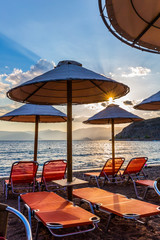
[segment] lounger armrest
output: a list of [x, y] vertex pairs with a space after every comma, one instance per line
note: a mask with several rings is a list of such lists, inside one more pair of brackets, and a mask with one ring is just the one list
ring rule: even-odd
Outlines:
[[95, 217], [91, 217], [89, 220], [93, 222], [93, 224], [98, 224], [100, 222], [100, 218], [97, 216], [93, 216]]
[[96, 203], [95, 205], [94, 203], [94, 208], [97, 210], [99, 210], [102, 204], [100, 203]]
[[154, 189], [159, 196], [160, 196], [160, 178], [157, 178], [154, 182]]
[[77, 226], [78, 230], [78, 231], [67, 233], [61, 234], [57, 234], [54, 232], [52, 231], [58, 229], [62, 229], [63, 227], [64, 226], [58, 223], [47, 223], [46, 226], [52, 235], [56, 237], [62, 237], [71, 236], [77, 234], [86, 233], [92, 231], [96, 228], [98, 223], [100, 222], [100, 218], [96, 216], [94, 216], [89, 219], [91, 222], [91, 224], [89, 228], [84, 230], [80, 229], [80, 226]]
[[32, 235], [29, 223], [28, 222], [24, 215], [20, 213], [20, 212], [15, 209], [11, 207], [7, 206], [6, 210], [11, 213], [12, 213], [18, 217], [22, 222], [24, 225], [26, 233], [27, 239], [28, 240], [32, 240]]
[[63, 225], [58, 223], [47, 223], [46, 226], [50, 229], [59, 229], [63, 228]]
[[139, 215], [138, 214], [134, 214], [126, 213], [127, 214], [123, 214], [123, 217], [127, 219], [134, 219], [135, 220], [139, 218]]

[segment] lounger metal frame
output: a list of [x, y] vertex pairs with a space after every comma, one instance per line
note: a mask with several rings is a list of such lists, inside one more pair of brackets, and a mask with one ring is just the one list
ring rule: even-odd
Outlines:
[[[93, 204], [89, 201], [85, 199], [81, 199], [80, 201], [82, 202], [79, 204], [86, 203], [88, 204], [90, 208], [92, 213], [95, 214], [95, 210], [97, 210], [105, 213], [109, 216], [108, 219], [107, 223], [106, 224], [106, 232], [108, 231], [110, 223], [113, 218], [117, 216], [117, 215], [101, 208], [101, 204]], [[135, 214], [126, 214], [122, 216], [124, 217], [123, 218], [127, 219], [134, 220], [143, 224], [143, 222], [138, 219], [139, 217], [139, 215]]]
[[[63, 229], [63, 225], [55, 223], [56, 224], [46, 224], [46, 226], [50, 233], [55, 237], [62, 237], [71, 236], [79, 234], [86, 233], [92, 231], [96, 228], [98, 223], [99, 223], [100, 220], [98, 218], [97, 216], [97, 218], [93, 218], [89, 219], [92, 221], [92, 227], [88, 229], [84, 230], [80, 229], [80, 226], [77, 226], [77, 231], [64, 234], [57, 234], [53, 232], [54, 230]], [[33, 215], [36, 220], [37, 220], [37, 224], [35, 236], [35, 240], [39, 239], [38, 238], [39, 230], [40, 228], [43, 224], [40, 220], [35, 214], [35, 212], [33, 212]]]
[[[89, 219], [91, 222], [91, 227], [87, 229], [81, 229], [80, 230], [81, 226], [77, 226], [77, 231], [63, 234], [57, 234], [53, 231], [58, 229], [62, 229], [64, 228], [63, 225], [55, 223], [47, 223], [45, 226], [50, 232], [54, 237], [62, 237], [75, 235], [85, 233], [92, 231], [97, 227], [100, 220], [99, 217], [95, 216], [95, 217]], [[32, 224], [31, 219], [32, 215], [37, 221], [37, 225], [36, 229], [35, 238], [33, 239], [37, 240], [38, 239], [38, 235], [40, 227], [40, 226], [44, 225], [38, 217], [37, 215], [36, 217], [36, 212], [40, 210], [37, 209], [32, 211], [28, 204], [24, 204], [24, 208], [27, 209], [28, 219], [31, 228], [32, 230]], [[19, 211], [20, 211], [21, 194], [18, 198], [18, 207]], [[77, 206], [72, 202], [70, 203], [72, 203], [75, 208]], [[70, 202], [69, 200], [68, 202]]]
[[[128, 162], [128, 163], [124, 170], [124, 173], [122, 173], [120, 172], [118, 176], [117, 177], [117, 178], [120, 183], [120, 181], [124, 182], [122, 181], [126, 180], [126, 176], [127, 178], [127, 183], [131, 178], [131, 181], [138, 180], [143, 179], [141, 178], [145, 179], [147, 178], [147, 174], [145, 173], [143, 168], [148, 159], [147, 157], [137, 157], [133, 158]], [[133, 162], [135, 158], [136, 161], [137, 158], [140, 159], [145, 159], [146, 161], [143, 165], [140, 171], [136, 173], [135, 171], [135, 173], [127, 171], [126, 170], [128, 167], [132, 162], [132, 160]]]
[[[36, 183], [36, 175], [38, 167], [38, 163], [34, 161], [17, 161], [13, 163], [12, 166], [10, 174], [9, 182], [7, 183], [4, 178], [3, 183], [3, 192], [5, 196], [6, 200], [8, 197], [8, 191], [11, 190], [13, 194], [20, 194], [14, 191], [22, 189], [24, 189], [28, 191], [28, 190], [32, 190], [33, 192], [35, 191]], [[25, 186], [25, 189], [24, 186], [20, 187], [21, 186], [15, 187], [12, 180], [12, 169], [15, 167], [13, 166], [20, 163], [31, 163], [35, 164], [37, 168], [36, 171], [35, 175], [33, 179], [33, 182], [29, 185], [31, 186]]]
[[158, 178], [154, 181], [154, 189], [159, 196], [160, 196], [160, 177]]
[[11, 213], [18, 217], [21, 221], [23, 224], [25, 228], [26, 236], [27, 240], [32, 240], [32, 235], [30, 226], [28, 222], [28, 221], [23, 214], [14, 208], [11, 207], [3, 204], [0, 205], [4, 205], [4, 207], [6, 212]]
[[142, 196], [139, 195], [137, 187], [137, 181], [135, 180], [133, 180], [134, 189], [136, 194], [136, 197], [141, 200], [144, 200], [149, 190], [154, 190], [154, 186], [150, 185], [145, 185], [138, 183], [139, 187], [140, 185], [145, 187], [144, 191]]
[[[111, 212], [108, 210], [104, 210], [106, 209], [102, 208], [101, 204], [99, 203], [100, 199], [97, 199], [97, 203], [90, 202], [89, 200], [85, 199], [80, 197], [80, 204], [82, 203], [86, 203], [88, 204], [90, 208], [92, 213], [95, 214], [95, 210], [97, 210], [105, 213], [109, 215], [108, 222], [107, 220], [106, 227], [106, 231], [108, 231], [109, 225], [113, 217], [114, 218], [116, 216], [120, 216], [118, 214]], [[128, 219], [136, 221], [143, 224], [144, 222], [143, 223], [140, 219], [141, 216], [137, 214], [122, 214], [124, 215], [119, 217], [123, 217], [124, 219]], [[124, 197], [129, 200], [133, 200], [135, 199], [130, 199], [123, 195], [119, 194], [115, 194], [115, 195], [119, 195]], [[158, 205], [157, 210], [160, 211], [160, 206], [159, 207]], [[77, 195], [75, 195], [76, 199], [77, 197]], [[73, 191], [73, 195], [74, 197], [74, 192]], [[159, 193], [160, 195], [160, 190]], [[127, 205], [127, 200], [126, 203]], [[118, 202], [117, 204], [119, 204]]]
[[54, 163], [55, 162], [62, 162], [66, 164], [64, 174], [64, 175], [63, 179], [65, 176], [67, 164], [66, 160], [62, 159], [57, 159], [59, 160], [49, 160], [45, 162], [44, 161], [43, 167], [41, 180], [39, 181], [37, 181], [39, 189], [42, 187], [42, 189], [45, 188], [45, 190], [50, 191], [49, 188], [50, 187], [55, 187], [54, 191], [59, 189], [59, 187], [55, 184], [47, 184], [47, 182], [44, 176], [45, 166], [52, 162]]
[[[119, 170], [123, 164], [125, 160], [125, 158], [123, 158], [119, 157], [119, 158], [115, 158], [115, 162], [116, 160], [117, 159], [121, 159], [122, 161], [122, 162], [118, 170], [114, 175], [113, 177], [112, 174], [108, 175], [106, 173], [104, 170], [105, 169], [105, 165], [106, 165], [108, 161], [112, 160], [111, 158], [107, 160], [102, 169], [99, 173], [99, 176], [97, 176], [93, 175], [89, 176], [90, 181], [91, 179], [95, 179], [97, 184], [98, 188], [100, 188], [99, 181], [97, 180], [102, 179], [103, 179], [103, 186], [104, 186], [106, 181], [108, 181], [108, 183], [117, 183], [117, 174]], [[84, 179], [86, 178], [85, 173], [83, 175]], [[101, 176], [102, 173], [105, 176]]]

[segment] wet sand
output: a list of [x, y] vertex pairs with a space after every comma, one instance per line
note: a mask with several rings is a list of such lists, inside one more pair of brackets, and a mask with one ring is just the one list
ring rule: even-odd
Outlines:
[[[123, 219], [119, 217], [113, 218], [110, 224], [108, 232], [105, 231], [108, 218], [107, 214], [95, 210], [95, 214], [101, 218], [98, 228], [91, 232], [73, 236], [61, 238], [56, 239], [62, 239], [79, 240], [77, 239], [90, 240], [96, 239], [98, 240], [102, 239], [113, 240], [133, 240], [137, 239], [142, 240], [160, 240], [160, 215], [150, 217], [141, 219], [145, 223], [143, 224], [135, 221]], [[21, 223], [12, 215], [10, 215], [7, 236], [7, 240], [26, 240], [24, 230]], [[129, 198], [136, 198], [132, 181], [127, 183], [111, 184], [107, 184], [102, 188], [109, 191], [126, 195]], [[0, 181], [0, 202], [5, 203], [12, 207], [17, 208], [17, 196], [10, 193], [8, 200], [5, 200], [2, 190], [2, 181]], [[148, 175], [148, 179], [154, 179], [160, 175], [160, 166], [146, 167], [145, 171]], [[150, 190], [147, 195], [144, 201], [159, 205], [160, 205], [160, 197], [153, 191], [155, 190]], [[51, 235], [46, 228], [42, 227], [39, 234], [39, 240], [50, 240], [55, 239]], [[33, 237], [35, 232], [36, 226], [36, 220], [32, 219], [33, 227]], [[81, 172], [78, 172], [73, 175], [81, 179], [83, 175]], [[80, 187], [85, 187], [89, 186], [94, 187], [97, 185], [94, 183], [90, 183]], [[59, 190], [58, 194], [66, 197], [65, 192]], [[89, 207], [85, 204], [83, 204], [82, 207], [89, 211]], [[139, 186], [139, 192], [143, 192], [144, 188]]]

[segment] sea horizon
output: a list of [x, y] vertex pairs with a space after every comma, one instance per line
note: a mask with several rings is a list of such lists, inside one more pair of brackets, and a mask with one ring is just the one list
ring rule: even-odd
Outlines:
[[[112, 149], [111, 142], [106, 140], [90, 140], [92, 141], [73, 140], [73, 152], [72, 156], [73, 166], [73, 170], [101, 168], [104, 164], [106, 160], [112, 157]], [[147, 165], [157, 164], [158, 166], [160, 163], [160, 158], [159, 154], [160, 152], [160, 148], [159, 141], [115, 141], [115, 157], [125, 157], [125, 166], [129, 160], [135, 157], [148, 157]], [[16, 161], [22, 161], [33, 160], [34, 148], [34, 141], [32, 140], [17, 141], [9, 140], [4, 141], [0, 140], [1, 141], [0, 148], [0, 176], [9, 175], [12, 163]], [[39, 140], [38, 145], [38, 151], [37, 160], [39, 164], [38, 171], [41, 171], [44, 162], [50, 160], [63, 159], [67, 159], [67, 140]]]

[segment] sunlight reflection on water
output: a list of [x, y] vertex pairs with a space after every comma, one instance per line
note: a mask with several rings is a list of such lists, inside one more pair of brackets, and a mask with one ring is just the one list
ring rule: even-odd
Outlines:
[[[111, 141], [73, 141], [73, 169], [82, 169], [97, 168], [102, 167], [105, 161], [112, 156], [111, 147]], [[132, 158], [137, 156], [144, 157], [148, 157], [148, 163], [157, 162], [155, 163], [160, 164], [160, 141], [117, 141], [115, 144], [115, 152], [116, 157], [123, 157], [126, 159], [126, 163]], [[34, 145], [33, 141], [1, 141], [0, 148], [0, 173], [3, 177], [3, 175], [9, 174], [12, 163], [16, 161], [25, 160], [33, 160], [33, 153]], [[41, 170], [44, 162], [48, 160], [55, 159], [66, 159], [66, 152], [67, 150], [66, 141], [39, 141], [38, 152], [38, 156], [39, 170]]]

